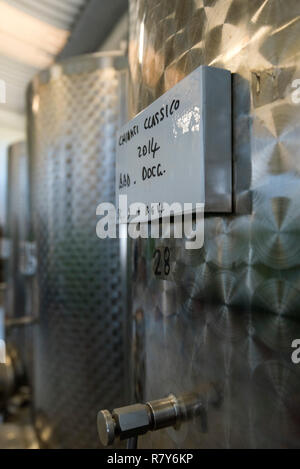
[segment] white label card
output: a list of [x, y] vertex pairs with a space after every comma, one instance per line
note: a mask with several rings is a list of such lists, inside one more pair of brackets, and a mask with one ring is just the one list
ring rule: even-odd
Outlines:
[[[127, 195], [127, 204], [142, 203], [146, 204], [145, 222], [151, 213], [152, 220], [164, 216], [164, 204], [180, 204], [185, 214], [192, 211], [182, 204], [192, 204], [194, 212], [198, 203], [198, 210], [203, 212], [205, 201], [205, 153], [207, 133], [205, 126], [206, 112], [206, 82], [209, 73], [220, 73], [228, 72], [204, 66], [201, 66], [167, 92], [139, 114], [118, 132], [117, 142], [116, 182], [117, 206], [119, 199], [119, 195]], [[181, 212], [174, 206], [171, 212], [175, 215]], [[127, 211], [127, 223], [132, 221]], [[211, 138], [216, 138], [211, 130]]]

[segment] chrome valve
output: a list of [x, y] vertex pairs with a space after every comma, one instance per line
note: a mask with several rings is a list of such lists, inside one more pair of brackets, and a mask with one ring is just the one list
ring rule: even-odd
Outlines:
[[148, 402], [144, 404], [135, 404], [115, 409], [111, 412], [107, 410], [101, 410], [98, 414], [97, 421], [98, 431], [101, 443], [105, 446], [112, 445], [118, 436], [121, 440], [134, 437], [145, 434], [149, 431], [153, 431], [168, 427], [179, 428], [182, 422], [190, 420], [198, 415], [201, 419], [202, 431], [205, 432], [207, 428], [207, 421], [206, 408], [203, 402], [216, 404], [220, 401], [220, 397], [215, 387], [209, 386], [209, 394], [208, 398], [201, 393], [197, 392], [192, 392], [183, 394], [177, 398], [172, 394], [162, 399]]

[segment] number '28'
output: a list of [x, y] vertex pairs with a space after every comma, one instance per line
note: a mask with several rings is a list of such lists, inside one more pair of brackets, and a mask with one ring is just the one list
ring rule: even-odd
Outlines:
[[154, 262], [154, 272], [156, 276], [160, 276], [163, 275], [168, 276], [170, 272], [170, 263], [171, 253], [169, 248], [165, 246], [165, 248], [156, 249], [154, 252], [153, 256]]

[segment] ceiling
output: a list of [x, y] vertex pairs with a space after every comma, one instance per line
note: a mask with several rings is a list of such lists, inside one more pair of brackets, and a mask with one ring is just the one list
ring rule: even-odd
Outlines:
[[[88, 0], [0, 0], [0, 112], [12, 112], [20, 114], [24, 113], [26, 88], [30, 80], [38, 71], [47, 67], [53, 62], [55, 58], [64, 48], [68, 41], [70, 35], [90, 1]], [[5, 95], [3, 89], [5, 87]]]

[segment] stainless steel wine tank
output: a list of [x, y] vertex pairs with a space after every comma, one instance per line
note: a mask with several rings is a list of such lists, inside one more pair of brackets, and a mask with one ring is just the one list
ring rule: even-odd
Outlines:
[[37, 275], [36, 302], [39, 321], [35, 345], [35, 373], [34, 392], [35, 424], [43, 446], [67, 448], [99, 448], [96, 419], [98, 409], [127, 402], [127, 365], [124, 334], [126, 306], [123, 296], [118, 239], [99, 240], [96, 235], [96, 208], [100, 202], [114, 202], [115, 135], [121, 116], [120, 102], [124, 96], [123, 84], [126, 77], [125, 59], [117, 53], [76, 57], [55, 65], [35, 78], [28, 89], [28, 131], [30, 154], [30, 171], [32, 183], [33, 234], [37, 244]]
[[[32, 275], [36, 267], [30, 264], [28, 254], [32, 252], [30, 238], [30, 191], [28, 157], [26, 142], [20, 142], [11, 145], [8, 149], [7, 168], [6, 201], [7, 205], [4, 232], [4, 250], [6, 250], [5, 273], [4, 306], [7, 344], [15, 348], [20, 358], [20, 365], [24, 370], [18, 374], [25, 375], [22, 383], [32, 383], [33, 359], [33, 332], [30, 322], [32, 315]], [[27, 321], [27, 326], [22, 327]]]
[[[132, 250], [133, 290], [135, 387], [137, 400], [149, 401], [170, 393], [178, 394], [200, 388], [208, 382], [216, 383], [222, 395], [222, 402], [218, 408], [208, 407], [206, 432], [198, 418], [177, 430], [163, 430], [141, 438], [140, 446], [159, 448], [272, 448], [300, 448], [300, 407], [299, 403], [300, 367], [292, 361], [292, 342], [300, 337], [300, 101], [299, 97], [300, 71], [300, 2], [294, 0], [130, 0], [130, 68], [132, 80], [131, 99], [132, 117], [201, 64], [229, 69], [232, 73], [233, 104], [233, 213], [226, 215], [205, 212], [205, 247], [197, 251], [184, 250], [184, 240], [135, 240]], [[167, 278], [154, 276], [153, 256], [156, 249], [164, 250], [167, 246], [171, 252], [171, 272]]]

